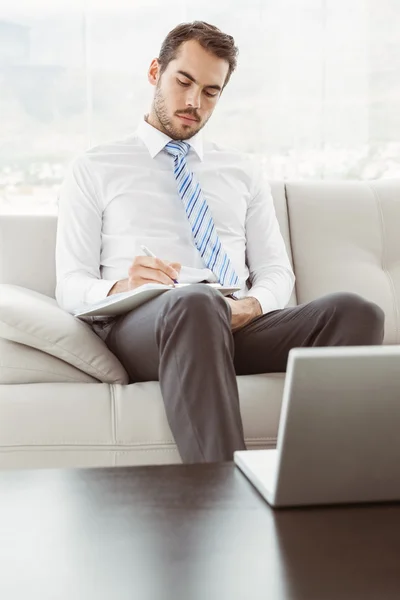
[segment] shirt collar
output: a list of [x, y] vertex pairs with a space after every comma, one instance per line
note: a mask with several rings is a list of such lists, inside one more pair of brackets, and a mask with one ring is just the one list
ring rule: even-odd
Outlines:
[[[165, 146], [172, 138], [163, 133], [151, 125], [143, 118], [139, 125], [136, 133], [146, 146], [152, 158], [154, 158]], [[202, 162], [203, 158], [203, 144], [202, 133], [199, 132], [189, 139], [185, 140], [196, 153], [198, 157]]]

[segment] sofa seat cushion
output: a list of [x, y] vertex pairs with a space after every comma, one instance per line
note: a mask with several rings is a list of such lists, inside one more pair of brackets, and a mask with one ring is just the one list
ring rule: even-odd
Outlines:
[[[135, 465], [145, 465], [180, 462], [180, 457], [167, 420], [159, 382], [149, 382], [126, 385], [54, 383], [50, 385], [44, 384], [4, 385], [0, 387], [0, 468], [66, 468]], [[283, 373], [269, 374], [241, 376], [237, 377], [246, 444], [249, 449], [275, 448], [285, 377]]]
[[63, 361], [94, 378], [104, 383], [114, 383], [125, 384], [129, 383], [129, 377], [121, 363], [89, 325], [71, 315], [60, 308], [55, 300], [40, 293], [19, 286], [7, 284], [0, 284], [0, 338], [26, 345], [48, 354]]
[[98, 383], [98, 380], [60, 359], [31, 347], [4, 339], [0, 338], [0, 384], [46, 383], [52, 382], [87, 383]]

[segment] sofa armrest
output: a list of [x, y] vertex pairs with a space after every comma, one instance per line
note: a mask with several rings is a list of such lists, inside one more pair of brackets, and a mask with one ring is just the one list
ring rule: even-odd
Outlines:
[[114, 383], [125, 384], [129, 383], [129, 377], [121, 363], [89, 325], [61, 309], [55, 300], [40, 293], [19, 286], [7, 284], [0, 284], [0, 337], [12, 341], [27, 345], [61, 359], [91, 376], [105, 383]]

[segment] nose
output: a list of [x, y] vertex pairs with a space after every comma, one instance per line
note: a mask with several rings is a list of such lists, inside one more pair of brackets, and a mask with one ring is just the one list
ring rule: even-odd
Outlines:
[[200, 90], [190, 89], [188, 92], [186, 100], [186, 106], [193, 108], [198, 109], [201, 107], [201, 92]]

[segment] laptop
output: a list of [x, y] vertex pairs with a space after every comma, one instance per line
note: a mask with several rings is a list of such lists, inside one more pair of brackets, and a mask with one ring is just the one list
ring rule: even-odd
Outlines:
[[240, 451], [234, 452], [234, 462], [272, 507], [279, 507], [393, 501], [400, 501], [400, 345], [388, 346], [295, 348], [289, 352], [276, 449]]

